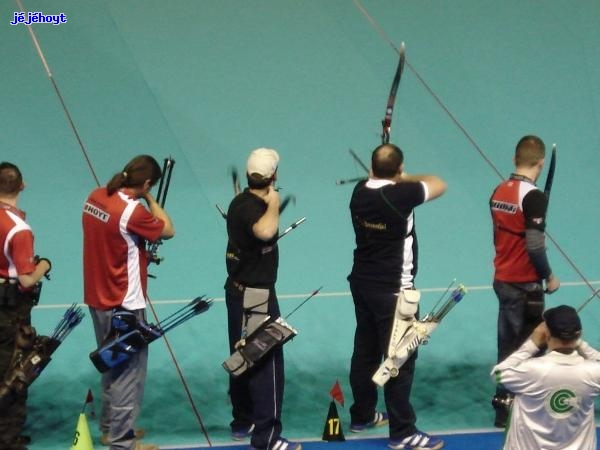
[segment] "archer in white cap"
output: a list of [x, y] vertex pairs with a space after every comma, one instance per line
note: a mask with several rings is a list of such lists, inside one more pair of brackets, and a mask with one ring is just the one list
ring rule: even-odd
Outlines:
[[[226, 215], [228, 238], [226, 261], [228, 276], [225, 285], [225, 294], [228, 318], [230, 353], [234, 354], [238, 346], [259, 327], [266, 317], [276, 318], [281, 316], [275, 289], [278, 267], [278, 249], [280, 196], [274, 187], [280, 158], [276, 150], [265, 148], [258, 148], [250, 153], [246, 169], [248, 187], [233, 198]], [[251, 450], [301, 450], [301, 444], [289, 442], [282, 437], [281, 412], [284, 382], [283, 346], [276, 346], [249, 370], [238, 376], [230, 375], [229, 386], [232, 408], [231, 436], [235, 441], [250, 438]]]
[[274, 181], [276, 178], [276, 174], [279, 162], [279, 156], [276, 150], [265, 148], [258, 148], [250, 153], [247, 163], [247, 176], [254, 181], [265, 183], [269, 181]]

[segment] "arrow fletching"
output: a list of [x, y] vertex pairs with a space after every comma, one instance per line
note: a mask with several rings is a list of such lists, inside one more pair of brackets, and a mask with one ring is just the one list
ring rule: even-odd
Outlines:
[[193, 301], [194, 305], [193, 309], [194, 315], [200, 314], [205, 312], [209, 309], [212, 304], [212, 299], [206, 300], [203, 299], [203, 297], [199, 297]]

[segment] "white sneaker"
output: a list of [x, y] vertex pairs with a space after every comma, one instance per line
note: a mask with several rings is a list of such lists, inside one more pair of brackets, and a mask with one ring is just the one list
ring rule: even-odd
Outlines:
[[418, 431], [413, 434], [402, 439], [396, 440], [389, 440], [388, 447], [394, 450], [439, 450], [444, 446], [444, 442], [440, 439], [422, 432]]

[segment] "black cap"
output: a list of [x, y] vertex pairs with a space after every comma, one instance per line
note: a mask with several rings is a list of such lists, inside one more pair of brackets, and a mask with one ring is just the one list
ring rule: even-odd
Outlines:
[[573, 307], [565, 305], [561, 305], [554, 308], [548, 309], [543, 313], [543, 317], [549, 330], [551, 336], [566, 340], [570, 340], [577, 339], [580, 335], [582, 327], [581, 322], [576, 310]]

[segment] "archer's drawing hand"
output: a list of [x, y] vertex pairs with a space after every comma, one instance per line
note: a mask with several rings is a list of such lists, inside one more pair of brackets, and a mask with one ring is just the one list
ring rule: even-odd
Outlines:
[[279, 192], [272, 186], [270, 186], [268, 191], [267, 194], [262, 198], [269, 207], [271, 206], [274, 207], [278, 209], [280, 205], [280, 199]]

